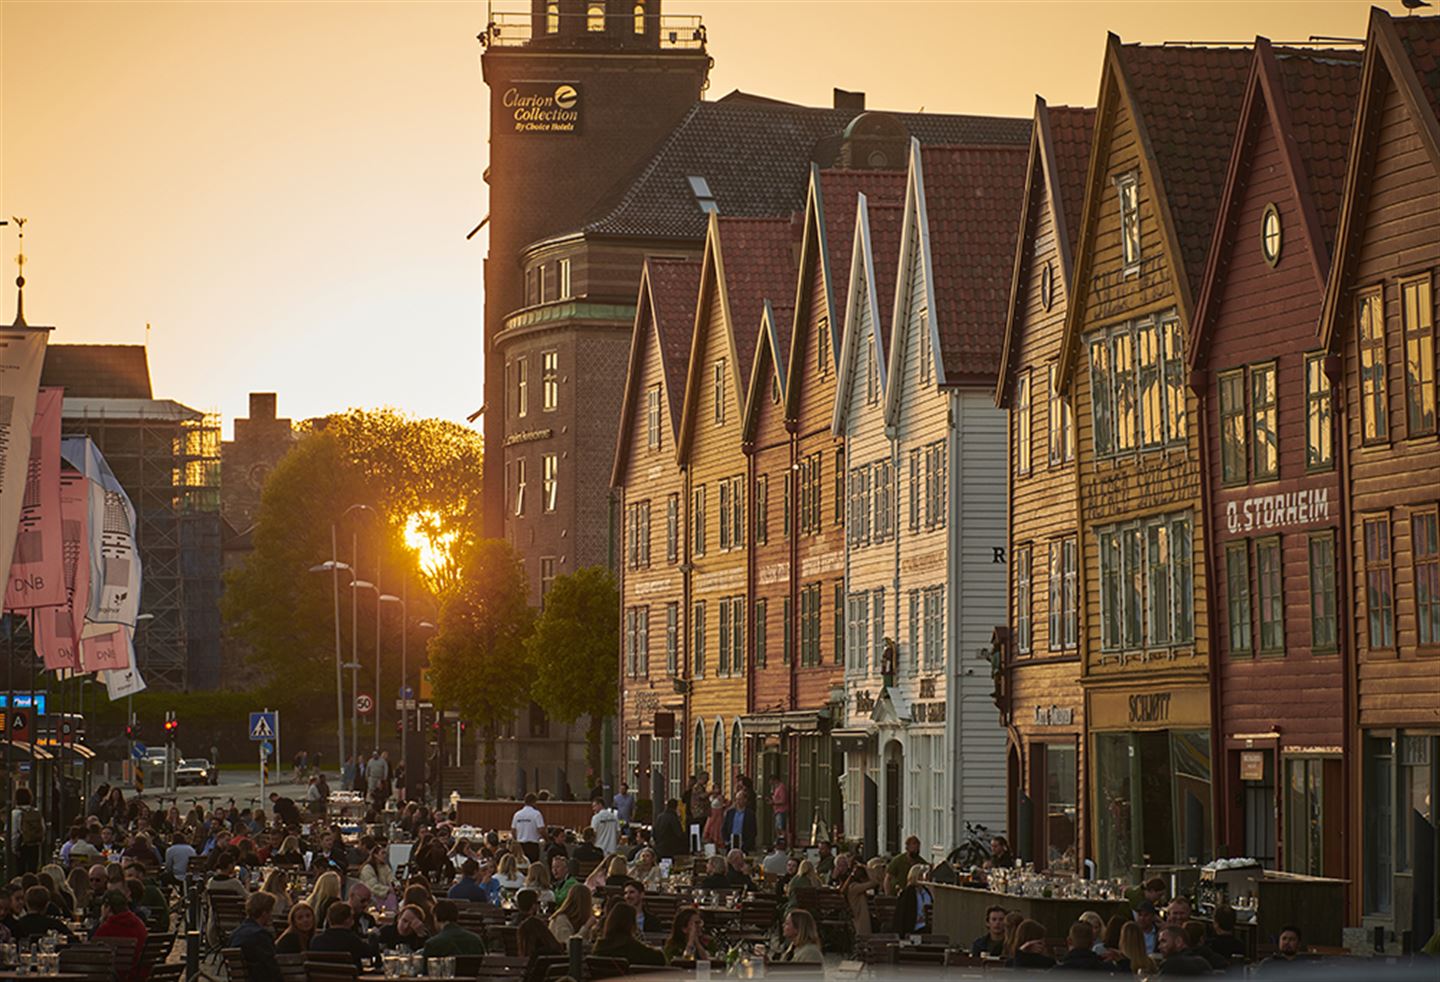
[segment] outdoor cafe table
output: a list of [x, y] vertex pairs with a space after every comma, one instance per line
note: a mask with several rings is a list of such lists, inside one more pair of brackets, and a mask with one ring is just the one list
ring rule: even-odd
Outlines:
[[21, 972], [15, 969], [0, 970], [0, 980], [19, 980], [50, 979], [59, 982], [75, 982], [86, 978], [86, 974], [73, 972], [40, 973], [28, 972]]
[[1094, 910], [1106, 921], [1112, 916], [1129, 917], [1129, 903], [1123, 900], [1028, 897], [995, 892], [985, 889], [944, 884], [929, 884], [933, 897], [933, 932], [951, 937], [958, 943], [977, 937], [985, 932], [985, 910], [992, 905], [998, 905], [1037, 921], [1045, 928], [1047, 938], [1063, 938], [1081, 914], [1088, 910]]

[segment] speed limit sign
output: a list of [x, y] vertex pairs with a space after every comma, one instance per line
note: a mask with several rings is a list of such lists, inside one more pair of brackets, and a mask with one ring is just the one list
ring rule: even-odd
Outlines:
[[373, 711], [374, 705], [373, 698], [368, 694], [358, 694], [355, 699], [355, 706], [358, 713], [362, 715], [368, 715]]

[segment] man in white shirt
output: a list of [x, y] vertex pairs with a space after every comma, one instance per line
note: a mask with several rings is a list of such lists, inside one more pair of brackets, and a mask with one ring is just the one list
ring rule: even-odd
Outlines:
[[619, 835], [619, 817], [615, 809], [605, 807], [602, 798], [594, 798], [592, 802], [592, 819], [590, 825], [595, 834], [595, 844], [607, 857], [617, 851]]
[[511, 826], [515, 840], [520, 843], [525, 854], [532, 862], [539, 860], [541, 833], [544, 827], [544, 819], [539, 810], [535, 808], [536, 798], [535, 794], [531, 793], [526, 795], [523, 806], [513, 814]]
[[164, 882], [177, 884], [183, 880], [187, 873], [189, 863], [196, 855], [196, 851], [191, 844], [187, 841], [182, 833], [176, 833], [171, 844], [164, 855]]

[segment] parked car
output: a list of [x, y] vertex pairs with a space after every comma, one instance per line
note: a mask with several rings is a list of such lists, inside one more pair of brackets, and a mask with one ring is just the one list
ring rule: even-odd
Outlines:
[[177, 786], [198, 784], [218, 785], [218, 769], [211, 764], [207, 759], [199, 758], [187, 758], [180, 761], [175, 773], [175, 781]]

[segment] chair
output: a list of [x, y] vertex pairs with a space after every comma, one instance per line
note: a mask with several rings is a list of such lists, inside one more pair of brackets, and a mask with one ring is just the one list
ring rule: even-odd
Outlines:
[[[306, 952], [305, 970], [308, 982], [356, 982], [360, 973], [347, 953], [322, 953]], [[315, 958], [320, 954], [341, 954], [344, 959], [343, 963], [326, 958]]]
[[870, 892], [867, 896], [867, 905], [872, 931], [885, 932], [892, 930], [895, 920], [895, 914], [899, 898]]
[[147, 982], [181, 982], [185, 968], [182, 963], [177, 962], [154, 966], [147, 978]]
[[277, 954], [276, 958], [279, 966], [283, 982], [307, 982], [307, 976], [305, 964], [306, 955], [303, 953]]
[[151, 933], [147, 937], [140, 959], [140, 968], [143, 973], [149, 975], [155, 967], [161, 965], [168, 959], [176, 940], [176, 933]]
[[92, 943], [105, 945], [114, 950], [114, 963], [117, 979], [126, 980], [131, 978], [133, 968], [137, 965], [136, 956], [137, 940], [132, 937], [112, 937], [93, 938]]
[[73, 944], [61, 949], [59, 956], [59, 970], [65, 973], [75, 973], [85, 976], [85, 982], [114, 982], [116, 975], [116, 949], [106, 944], [94, 943]]
[[611, 958], [595, 956], [586, 956], [584, 960], [585, 973], [588, 978], [597, 980], [618, 977], [630, 974], [628, 960], [620, 958]]
[[513, 925], [492, 923], [485, 926], [484, 931], [484, 937], [489, 947], [511, 957], [518, 957], [518, 927]]
[[[220, 949], [221, 958], [230, 982], [249, 982], [249, 975], [248, 968], [242, 949], [229, 947]], [[64, 970], [63, 959], [62, 961], [62, 970]]]

